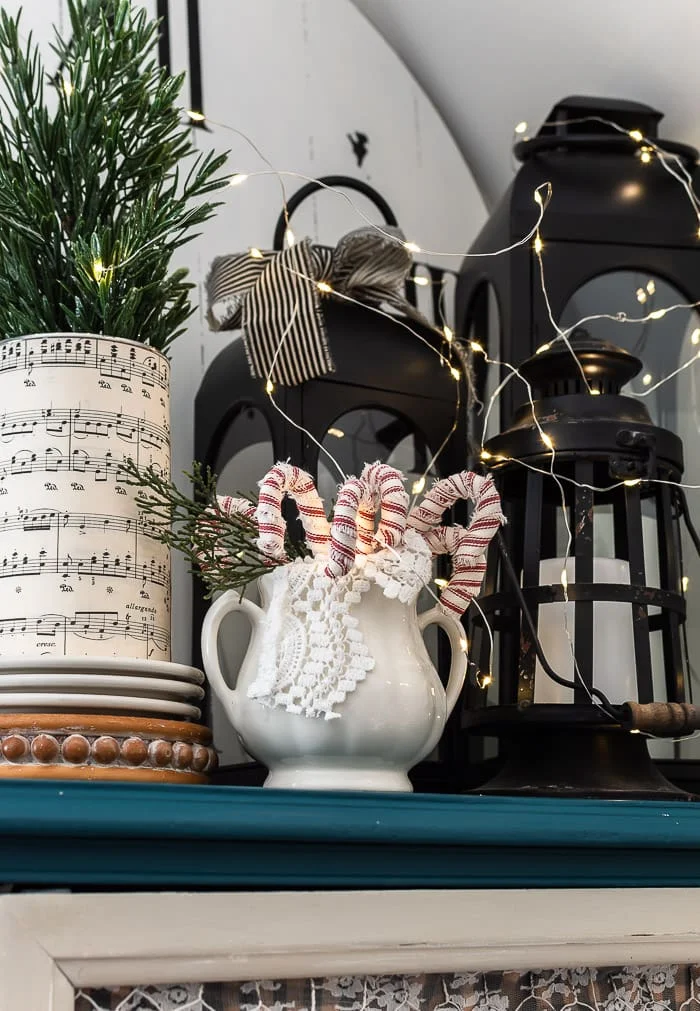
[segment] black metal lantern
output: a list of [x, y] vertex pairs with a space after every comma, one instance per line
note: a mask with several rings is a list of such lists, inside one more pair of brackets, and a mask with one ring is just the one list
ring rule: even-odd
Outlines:
[[[262, 379], [252, 377], [242, 340], [235, 340], [218, 355], [205, 374], [195, 401], [195, 457], [218, 474], [222, 493], [250, 492], [275, 460], [289, 460], [312, 474], [325, 501], [330, 505], [336, 494], [339, 475], [320, 447], [328, 451], [346, 474], [360, 473], [363, 463], [379, 459], [398, 467], [407, 476], [408, 486], [425, 484], [425, 475], [440, 477], [465, 467], [467, 389], [464, 379], [445, 365], [446, 339], [440, 327], [443, 270], [432, 266], [421, 269], [430, 282], [436, 329], [406, 316], [392, 322], [372, 308], [329, 296], [321, 304], [335, 371], [291, 386], [276, 385], [273, 404]], [[390, 227], [397, 221], [383, 198], [364, 183], [344, 177], [329, 177], [303, 187], [287, 204], [290, 215], [304, 198], [324, 185], [356, 189], [374, 202]], [[193, 620], [196, 663], [199, 634], [207, 604], [200, 583], [195, 579]], [[442, 761], [424, 769], [432, 788], [446, 789], [446, 764]], [[444, 644], [435, 637], [432, 647], [441, 667], [450, 667]], [[225, 755], [220, 779], [241, 782], [241, 772], [228, 769]], [[275, 249], [282, 249], [286, 219], [280, 219], [275, 236]], [[415, 303], [415, 286], [407, 285], [407, 299]], [[449, 738], [443, 746], [443, 758], [450, 746]]]
[[[519, 371], [531, 386], [534, 402], [519, 406], [508, 428], [485, 444], [483, 458], [496, 477], [508, 523], [490, 551], [480, 608], [497, 635], [492, 703], [464, 714], [471, 729], [500, 736], [505, 745], [506, 766], [482, 791], [597, 796], [686, 797], [663, 778], [649, 760], [644, 733], [672, 736], [689, 732], [697, 723], [698, 710], [687, 704], [688, 675], [683, 639], [685, 615], [679, 521], [685, 506], [678, 484], [683, 470], [683, 449], [679, 437], [653, 424], [642, 400], [621, 395], [621, 389], [641, 368], [641, 362], [627, 352], [579, 331], [572, 336], [573, 355], [562, 342], [524, 362]], [[488, 669], [490, 647], [484, 621], [477, 615], [473, 620], [473, 649], [482, 671]]]
[[[663, 284], [673, 291], [666, 301], [692, 303], [700, 299], [700, 246], [697, 215], [681, 183], [666, 171], [653, 149], [638, 138], [650, 139], [668, 153], [674, 169], [697, 181], [697, 151], [689, 146], [656, 138], [663, 114], [643, 104], [620, 100], [574, 97], [559, 101], [536, 136], [516, 141], [513, 154], [523, 163], [513, 182], [473, 244], [461, 272], [457, 292], [457, 318], [461, 334], [471, 331], [493, 357], [512, 362], [523, 361], [553, 334], [532, 242], [515, 247], [508, 256], [478, 255], [513, 246], [532, 230], [539, 209], [533, 198], [536, 188], [549, 181], [553, 193], [541, 227], [546, 286], [554, 320], [568, 326], [592, 312], [626, 312], [633, 317], [641, 307], [649, 308], [653, 302], [645, 286], [651, 278], [657, 289], [657, 305]], [[677, 364], [683, 328], [677, 325], [668, 336], [658, 326], [648, 336], [645, 361], [658, 357], [657, 375], [670, 372]], [[513, 384], [503, 390], [501, 424], [506, 424], [515, 406]], [[640, 335], [627, 327], [616, 340], [635, 342]], [[671, 385], [665, 395], [674, 396]], [[677, 405], [668, 403], [670, 413]]]

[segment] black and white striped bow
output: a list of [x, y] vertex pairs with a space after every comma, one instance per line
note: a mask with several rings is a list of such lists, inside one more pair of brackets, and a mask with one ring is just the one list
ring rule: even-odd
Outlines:
[[405, 282], [411, 268], [411, 257], [395, 229], [398, 241], [371, 228], [362, 228], [346, 235], [334, 249], [315, 245], [305, 239], [280, 252], [258, 251], [219, 257], [214, 260], [207, 279], [208, 319], [212, 330], [242, 329], [252, 375], [289, 387], [334, 371], [321, 304], [322, 291], [318, 286], [322, 281], [339, 293], [371, 305], [385, 304], [414, 317], [419, 316], [405, 297]]

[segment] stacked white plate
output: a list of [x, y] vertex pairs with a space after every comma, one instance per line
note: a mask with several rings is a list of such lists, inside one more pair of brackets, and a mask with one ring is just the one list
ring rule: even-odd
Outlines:
[[202, 672], [194, 668], [170, 662], [104, 657], [31, 657], [0, 657], [0, 713], [63, 712], [82, 712], [106, 715], [134, 715], [186, 720], [200, 720], [201, 711], [197, 704], [204, 697]]

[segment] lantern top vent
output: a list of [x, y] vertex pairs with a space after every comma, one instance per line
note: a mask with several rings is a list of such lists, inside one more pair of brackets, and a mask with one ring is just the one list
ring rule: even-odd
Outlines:
[[[556, 104], [534, 137], [518, 139], [513, 148], [515, 156], [523, 162], [544, 151], [561, 150], [594, 150], [600, 153], [613, 153], [636, 150], [640, 137], [654, 141], [658, 140], [658, 126], [664, 114], [643, 103], [620, 99], [582, 96], [569, 96]], [[697, 157], [697, 151], [688, 145], [666, 140], [660, 142], [665, 150], [693, 163]]]
[[537, 353], [522, 364], [519, 370], [533, 388], [533, 394], [540, 399], [563, 395], [589, 393], [589, 388], [599, 394], [620, 395], [622, 388], [642, 370], [642, 362], [629, 352], [609, 342], [593, 337], [583, 328], [577, 328], [572, 333], [567, 344], [561, 339]]

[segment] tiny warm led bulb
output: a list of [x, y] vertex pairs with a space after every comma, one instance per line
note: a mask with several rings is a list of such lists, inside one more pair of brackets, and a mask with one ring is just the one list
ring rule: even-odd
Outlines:
[[246, 182], [248, 178], [248, 174], [244, 173], [235, 173], [230, 177], [229, 181], [229, 185], [233, 187], [241, 185]]
[[415, 481], [412, 486], [412, 494], [416, 495], [422, 493], [424, 489], [426, 484], [426, 480], [425, 476], [421, 476], [420, 478]]
[[454, 339], [454, 333], [452, 329], [447, 325], [443, 325], [443, 334], [446, 340], [451, 343]]
[[629, 136], [637, 142], [641, 142], [644, 138], [644, 137], [641, 131], [636, 129], [629, 132]]
[[476, 341], [470, 341], [470, 347], [472, 351], [486, 355], [482, 345]]
[[324, 281], [317, 282], [317, 289], [323, 293], [331, 293], [333, 289], [332, 289], [331, 285]]
[[69, 98], [73, 95], [75, 89], [73, 83], [67, 75], [63, 75], [62, 80], [62, 89], [66, 97]]
[[644, 386], [649, 386], [652, 382], [653, 376], [649, 373], [645, 373], [642, 378], [642, 382]]
[[599, 389], [591, 388], [589, 390], [590, 395], [595, 395], [593, 396], [600, 395], [600, 391]]
[[567, 573], [566, 568], [563, 568], [560, 575], [560, 581], [565, 591], [568, 591], [568, 577]]
[[450, 371], [450, 372], [453, 378], [457, 381], [459, 381], [461, 377], [461, 372], [456, 368], [451, 366]]
[[554, 445], [552, 440], [550, 436], [546, 433], [542, 433], [541, 436], [542, 441], [547, 448], [553, 451], [554, 449]]
[[336, 427], [330, 427], [327, 434], [339, 439], [344, 437], [345, 435], [344, 431]]
[[440, 588], [445, 588], [448, 584], [448, 580], [443, 578], [438, 577], [434, 579], [434, 584]]
[[538, 233], [534, 240], [534, 249], [535, 253], [539, 255], [543, 249], [543, 243], [541, 238]]
[[691, 335], [690, 340], [693, 345], [697, 345], [700, 344], [700, 329], [695, 329]]
[[192, 110], [188, 110], [187, 113], [188, 117], [194, 122], [203, 122], [206, 118], [204, 114], [200, 111]]
[[487, 460], [492, 458], [492, 454], [488, 451], [484, 449], [482, 449], [480, 455], [481, 459], [483, 460]]
[[412, 278], [414, 284], [418, 286], [427, 286], [430, 284], [430, 280], [426, 277], [421, 275], [417, 275]]
[[479, 687], [483, 689], [487, 688], [492, 684], [493, 680], [492, 676], [490, 674], [485, 676], [481, 679]]
[[421, 252], [421, 248], [413, 241], [407, 241], [402, 244], [406, 250], [413, 253], [417, 253]]
[[264, 257], [262, 252], [259, 248], [255, 247], [251, 247], [249, 250], [249, 254], [251, 258], [258, 259], [263, 259]]
[[650, 151], [646, 150], [642, 150], [639, 156], [642, 163], [647, 164], [651, 163], [652, 156]]
[[688, 591], [689, 587], [689, 576], [683, 576], [681, 580], [682, 589], [684, 593]]
[[541, 194], [538, 188], [534, 192], [534, 199], [536, 203], [541, 207], [543, 203]]
[[641, 479], [628, 479], [623, 482], [625, 486], [631, 487], [635, 487], [641, 483]]
[[93, 262], [92, 267], [92, 272], [95, 280], [99, 282], [102, 278], [104, 274], [104, 266], [102, 261], [100, 258], [96, 258]]
[[269, 395], [273, 393], [274, 391], [274, 385], [270, 378], [266, 381], [266, 385], [265, 389], [267, 394]]
[[520, 121], [514, 128], [514, 132], [519, 135], [525, 134], [527, 130], [528, 126], [527, 121]]
[[296, 242], [296, 238], [291, 228], [288, 227], [285, 231], [284, 235], [284, 239], [287, 247], [293, 246]]
[[700, 238], [700, 227], [698, 227], [697, 233], [697, 237]]
[[653, 311], [649, 313], [649, 319], [661, 319], [666, 315], [667, 311], [666, 309], [659, 309]]
[[539, 354], [543, 353], [547, 351], [551, 348], [551, 343], [544, 343], [537, 348], [535, 354]]
[[636, 290], [636, 297], [638, 301], [642, 304], [646, 302], [647, 298], [647, 292], [641, 287]]
[[648, 294], [652, 295], [656, 292], [655, 283], [652, 278], [647, 282], [646, 289]]

